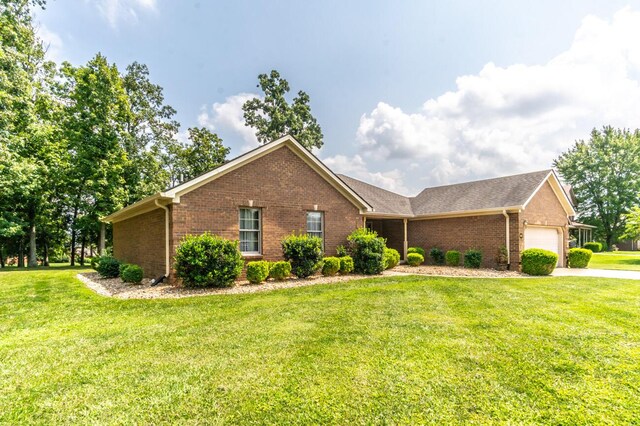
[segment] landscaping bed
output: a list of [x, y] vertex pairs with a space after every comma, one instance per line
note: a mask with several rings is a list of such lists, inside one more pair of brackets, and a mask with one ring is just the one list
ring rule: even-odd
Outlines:
[[404, 264], [396, 266], [393, 270], [394, 272], [412, 274], [454, 277], [469, 277], [492, 278], [508, 278], [527, 277], [529, 276], [516, 271], [500, 271], [492, 269], [480, 269], [457, 267], [428, 265], [412, 266]]

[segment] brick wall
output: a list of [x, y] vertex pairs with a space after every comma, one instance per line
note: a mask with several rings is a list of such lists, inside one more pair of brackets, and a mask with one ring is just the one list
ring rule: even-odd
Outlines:
[[404, 228], [403, 221], [402, 219], [367, 219], [367, 224], [370, 224], [371, 229], [377, 232], [379, 236], [387, 239], [387, 246], [396, 250], [400, 253], [401, 259], [403, 258]]
[[228, 239], [239, 240], [239, 207], [248, 207], [253, 199], [253, 208], [261, 208], [262, 230], [262, 258], [270, 261], [282, 259], [281, 239], [292, 232], [306, 232], [306, 211], [314, 211], [314, 205], [324, 213], [324, 238], [325, 252], [329, 255], [334, 255], [337, 246], [346, 243], [346, 236], [361, 224], [361, 219], [357, 208], [287, 147], [284, 146], [182, 196], [179, 204], [172, 205], [172, 258], [181, 238], [187, 234], [197, 234], [208, 231]]
[[164, 260], [165, 256], [165, 211], [159, 208], [146, 213], [113, 224], [113, 239], [114, 257], [128, 263], [133, 263], [142, 267], [146, 277], [157, 277], [164, 274], [165, 270]]

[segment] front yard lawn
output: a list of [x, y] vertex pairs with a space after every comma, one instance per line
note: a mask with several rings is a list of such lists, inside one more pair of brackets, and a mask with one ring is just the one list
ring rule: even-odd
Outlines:
[[619, 251], [617, 252], [610, 252], [594, 253], [589, 264], [589, 268], [598, 269], [630, 270], [635, 271], [640, 271], [640, 252], [634, 251], [635, 252], [627, 251]]
[[0, 273], [0, 423], [162, 424], [167, 423], [211, 424], [358, 423], [484, 423], [615, 424], [636, 422], [640, 411], [640, 286], [638, 282], [579, 278], [491, 279], [462, 278], [389, 277], [252, 294], [156, 300], [120, 300], [97, 296], [75, 279], [76, 270], [43, 270]]

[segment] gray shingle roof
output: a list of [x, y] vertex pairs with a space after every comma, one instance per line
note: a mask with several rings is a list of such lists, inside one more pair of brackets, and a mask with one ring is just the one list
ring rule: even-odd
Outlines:
[[534, 172], [443, 186], [427, 188], [414, 197], [406, 197], [377, 187], [347, 176], [338, 175], [343, 181], [370, 204], [374, 209], [375, 213], [417, 216], [458, 212], [487, 209], [497, 209], [524, 205], [529, 198], [552, 170], [543, 170]]

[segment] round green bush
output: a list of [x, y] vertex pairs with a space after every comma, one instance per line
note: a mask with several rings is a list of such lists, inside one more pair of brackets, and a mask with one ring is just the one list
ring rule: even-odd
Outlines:
[[140, 266], [132, 264], [125, 264], [125, 268], [120, 270], [120, 276], [123, 281], [129, 283], [140, 284], [142, 280], [144, 275], [144, 271]]
[[336, 257], [326, 257], [322, 260], [324, 261], [322, 269], [322, 274], [326, 276], [332, 276], [336, 274], [340, 269], [340, 258]]
[[188, 235], [183, 238], [176, 251], [175, 264], [176, 275], [180, 278], [186, 287], [227, 287], [232, 285], [242, 272], [244, 263], [236, 241], [232, 241], [207, 233], [199, 235]]
[[269, 273], [269, 277], [277, 281], [281, 281], [289, 277], [291, 273], [291, 264], [286, 261], [279, 261], [271, 263]]
[[124, 274], [125, 269], [132, 265], [133, 264], [125, 263], [120, 263], [119, 268], [119, 276], [122, 277], [123, 272]]
[[[90, 265], [92, 269], [97, 270], [97, 266], [99, 262], [100, 258], [100, 256], [96, 255], [90, 259]], [[55, 261], [57, 260], [57, 258], [56, 260], [51, 260], [52, 263], [59, 263]]]
[[102, 277], [107, 278], [115, 278], [119, 276], [120, 272], [120, 261], [110, 256], [101, 256], [96, 266], [96, 270]]
[[354, 269], [354, 264], [353, 259], [349, 256], [343, 256], [339, 258], [340, 260], [340, 268], [339, 270], [340, 274], [347, 274], [351, 273]]
[[583, 248], [592, 251], [593, 253], [597, 253], [602, 251], [603, 249], [603, 244], [598, 242], [588, 242], [584, 244], [583, 243]]
[[400, 255], [398, 251], [394, 249], [390, 248], [385, 248], [384, 253], [385, 270], [386, 269], [390, 269], [396, 267], [400, 260]]
[[322, 266], [321, 262], [322, 258], [322, 241], [319, 237], [311, 236], [306, 234], [298, 235], [292, 234], [283, 239], [281, 243], [284, 257], [287, 260], [291, 263], [292, 271], [298, 278], [305, 278], [312, 275]]
[[532, 248], [523, 251], [521, 255], [521, 260], [522, 272], [523, 272], [529, 275], [549, 275], [555, 268], [558, 260], [558, 256], [557, 254], [547, 250], [536, 248]]
[[461, 255], [459, 251], [453, 250], [451, 250], [446, 252], [445, 257], [446, 264], [449, 266], [458, 266], [460, 265], [460, 261]]
[[420, 247], [409, 247], [407, 250], [407, 254], [416, 253], [418, 253], [422, 255], [423, 259], [426, 259], [426, 253], [424, 249]]
[[264, 281], [268, 278], [269, 274], [270, 268], [269, 262], [265, 261], [252, 261], [247, 263], [246, 276], [248, 281], [253, 284], [258, 284]]
[[376, 232], [363, 228], [359, 228], [351, 233], [348, 237], [349, 250], [354, 263], [354, 269], [356, 272], [368, 275], [380, 274], [385, 269], [384, 256], [384, 249], [386, 248], [385, 239], [378, 236]]
[[436, 265], [444, 265], [445, 261], [445, 256], [444, 252], [440, 249], [436, 247], [435, 247], [430, 250], [429, 255], [430, 257]]
[[464, 267], [477, 269], [480, 268], [482, 261], [482, 251], [475, 249], [470, 249], [465, 252], [463, 261]]
[[571, 268], [587, 268], [587, 267], [592, 256], [592, 251], [584, 248], [573, 248], [569, 250], [568, 257], [568, 266]]
[[420, 253], [414, 252], [412, 253], [408, 253], [407, 258], [407, 263], [411, 266], [418, 266], [424, 262], [424, 258]]

